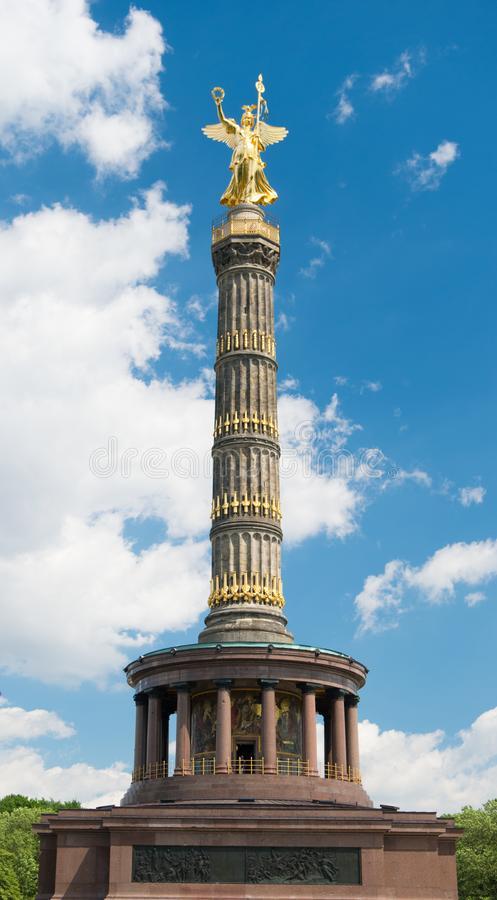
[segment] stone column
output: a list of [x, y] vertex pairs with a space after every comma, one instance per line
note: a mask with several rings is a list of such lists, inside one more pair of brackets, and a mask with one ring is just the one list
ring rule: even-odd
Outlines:
[[134, 695], [134, 699], [136, 708], [135, 713], [135, 737], [134, 760], [134, 769], [135, 771], [145, 765], [146, 759], [146, 744], [147, 722], [147, 696], [142, 693]]
[[304, 761], [307, 761], [309, 765], [309, 774], [314, 776], [318, 774], [317, 758], [317, 741], [316, 718], [316, 685], [310, 684], [302, 684], [303, 700], [303, 751]]
[[161, 718], [162, 724], [160, 736], [160, 757], [161, 761], [165, 762], [165, 774], [168, 775], [169, 745], [169, 725], [170, 709], [168, 705], [168, 701], [163, 701], [162, 706], [162, 713]]
[[[324, 760], [325, 766], [332, 763], [332, 738], [331, 715], [329, 712], [323, 714], [324, 728]], [[326, 768], [325, 773], [326, 775]]]
[[176, 762], [174, 774], [179, 775], [186, 773], [190, 774], [191, 768], [190, 727], [190, 685], [187, 683], [180, 683], [173, 686], [177, 692], [177, 712], [176, 735]]
[[273, 291], [279, 256], [279, 229], [265, 220], [263, 210], [255, 204], [241, 204], [227, 212], [227, 227], [213, 228], [212, 257], [216, 274], [219, 294], [216, 358], [216, 379], [213, 457], [213, 487], [211, 517], [212, 573], [208, 617], [198, 642], [248, 641], [292, 643], [292, 635], [287, 631], [281, 575], [281, 505], [279, 471], [280, 449], [277, 419], [276, 358]]
[[276, 707], [275, 688], [278, 683], [277, 680], [265, 679], [261, 679], [260, 683], [262, 690], [262, 755], [264, 762], [264, 774], [275, 774], [277, 770], [276, 720]]
[[346, 740], [347, 754], [347, 766], [354, 771], [351, 773], [358, 776], [360, 769], [359, 747], [358, 728], [358, 709], [359, 697], [348, 695], [345, 707]]
[[230, 689], [232, 682], [228, 679], [223, 679], [215, 682], [217, 689], [216, 741], [216, 773], [226, 773], [230, 771], [231, 755], [231, 698]]
[[151, 689], [148, 693], [147, 739], [146, 754], [146, 762], [148, 767], [161, 761], [160, 756], [161, 734], [162, 704], [162, 695], [160, 691]]
[[333, 763], [339, 767], [343, 766], [344, 774], [346, 771], [347, 763], [345, 721], [344, 700], [345, 694], [344, 690], [336, 689], [332, 696], [331, 710], [332, 728], [332, 755]]

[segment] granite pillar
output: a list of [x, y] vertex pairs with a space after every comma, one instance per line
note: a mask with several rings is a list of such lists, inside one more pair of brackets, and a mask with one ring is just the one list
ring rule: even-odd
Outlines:
[[161, 747], [162, 700], [162, 695], [160, 691], [153, 690], [147, 693], [148, 699], [147, 732], [146, 747], [146, 763], [148, 767], [161, 761], [160, 751]]
[[226, 679], [215, 682], [217, 689], [216, 739], [216, 773], [225, 773], [229, 772], [231, 764], [231, 696], [230, 689], [232, 680]]
[[346, 740], [347, 758], [347, 767], [352, 770], [353, 775], [359, 774], [360, 767], [359, 748], [358, 725], [358, 709], [359, 697], [348, 695], [345, 707]]
[[164, 773], [168, 775], [169, 740], [169, 725], [170, 709], [167, 701], [162, 702], [161, 720], [160, 743], [160, 758], [165, 764], [166, 772]]
[[309, 764], [309, 775], [318, 775], [317, 754], [316, 704], [316, 686], [312, 684], [306, 684], [302, 686], [303, 698], [303, 752], [304, 760]]
[[333, 761], [332, 756], [332, 739], [331, 716], [329, 712], [323, 714], [324, 732], [324, 763], [331, 765]]
[[264, 770], [265, 774], [275, 774], [277, 770], [276, 718], [276, 705], [275, 688], [277, 684], [277, 680], [263, 679], [260, 681], [262, 692], [262, 755], [264, 762]]
[[147, 696], [142, 693], [134, 695], [135, 707], [135, 736], [134, 759], [134, 769], [135, 771], [144, 766], [146, 762], [146, 747], [147, 725]]
[[176, 735], [176, 761], [174, 775], [182, 775], [191, 771], [190, 723], [190, 707], [191, 709], [190, 686], [187, 682], [174, 685], [177, 692], [177, 712]]
[[332, 694], [331, 709], [332, 731], [332, 754], [333, 762], [338, 768], [342, 767], [345, 774], [347, 765], [345, 718], [344, 702], [345, 694], [343, 690], [338, 689]]

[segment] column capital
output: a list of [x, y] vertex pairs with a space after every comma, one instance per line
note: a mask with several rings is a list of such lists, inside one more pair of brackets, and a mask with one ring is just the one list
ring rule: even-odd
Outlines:
[[320, 687], [320, 685], [314, 683], [308, 682], [300, 682], [297, 686], [301, 689], [303, 693], [315, 693]]
[[346, 691], [342, 689], [338, 688], [332, 688], [330, 691], [329, 695], [331, 699], [338, 700], [344, 700], [346, 696]]
[[346, 705], [351, 706], [356, 706], [358, 705], [360, 701], [360, 697], [357, 695], [351, 694], [347, 694], [345, 698]]
[[151, 688], [149, 689], [148, 689], [144, 692], [149, 699], [152, 698], [161, 699], [164, 695], [163, 690], [160, 688]]
[[190, 692], [192, 685], [190, 682], [179, 682], [171, 685], [171, 687], [177, 691], [178, 692]]
[[147, 701], [147, 696], [145, 692], [139, 692], [141, 693], [134, 694], [133, 697], [133, 701], [138, 705], [145, 704]]
[[231, 679], [226, 678], [224, 679], [216, 679], [213, 681], [214, 685], [218, 688], [229, 688], [233, 685], [233, 680]]
[[258, 680], [262, 689], [274, 689], [279, 683], [278, 679], [262, 678]]

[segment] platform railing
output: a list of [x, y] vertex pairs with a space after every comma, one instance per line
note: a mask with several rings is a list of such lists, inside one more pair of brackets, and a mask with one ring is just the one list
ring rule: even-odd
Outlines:
[[[184, 776], [190, 775], [201, 776], [220, 774], [247, 775], [267, 775], [264, 758], [233, 758], [228, 761], [227, 767], [217, 768], [214, 754], [203, 754], [182, 762], [180, 774]], [[308, 761], [299, 758], [277, 757], [276, 772], [270, 772], [279, 776], [307, 776], [311, 774]], [[336, 764], [326, 763], [324, 769], [324, 778], [352, 783], [361, 784], [361, 774], [359, 769]], [[132, 772], [132, 782], [169, 777], [167, 760], [140, 766]]]
[[326, 763], [324, 773], [326, 778], [362, 784], [360, 769], [331, 763]]
[[310, 774], [309, 761], [300, 759], [301, 758], [279, 757], [277, 759], [277, 774], [281, 776], [309, 776]]
[[164, 778], [168, 777], [168, 762], [164, 760], [162, 761], [141, 766], [135, 769], [132, 774], [132, 782], [153, 779]]

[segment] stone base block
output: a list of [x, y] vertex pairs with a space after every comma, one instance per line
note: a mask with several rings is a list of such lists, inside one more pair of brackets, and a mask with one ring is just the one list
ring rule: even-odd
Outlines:
[[65, 810], [53, 815], [44, 815], [37, 829], [41, 839], [40, 885], [36, 900], [145, 900], [150, 898], [204, 900], [371, 900], [457, 900], [455, 844], [460, 832], [451, 820], [439, 819], [435, 813], [400, 812], [392, 808], [351, 807], [327, 802], [291, 801], [187, 801], [94, 810]]

